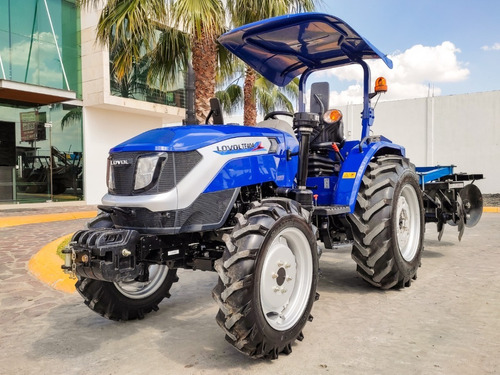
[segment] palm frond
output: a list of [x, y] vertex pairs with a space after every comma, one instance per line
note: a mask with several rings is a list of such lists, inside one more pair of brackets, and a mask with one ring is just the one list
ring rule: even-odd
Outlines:
[[298, 97], [299, 91], [299, 79], [300, 78], [296, 77], [288, 84], [282, 88], [283, 92], [288, 96], [292, 97]]
[[227, 0], [227, 7], [231, 15], [233, 24], [238, 26], [268, 18], [292, 13], [296, 13], [306, 11], [312, 11], [315, 7], [315, 0], [234, 0]]
[[223, 86], [244, 75], [245, 64], [231, 53], [223, 46], [217, 42], [217, 54], [218, 60], [216, 81], [218, 86]]
[[224, 5], [221, 0], [170, 0], [168, 7], [172, 21], [171, 25], [185, 31], [189, 34], [198, 39], [203, 36], [215, 40], [216, 37], [222, 34], [225, 28], [225, 14]]
[[243, 103], [243, 92], [242, 87], [236, 84], [232, 84], [224, 90], [216, 91], [215, 95], [219, 100], [224, 111], [229, 114], [232, 114], [242, 107]]
[[82, 107], [76, 107], [67, 112], [61, 120], [61, 129], [63, 130], [69, 126], [73, 124], [77, 124], [80, 123], [81, 125], [82, 115]]
[[191, 42], [190, 35], [177, 29], [168, 27], [162, 30], [155, 47], [146, 57], [150, 62], [150, 68], [148, 78], [148, 83], [157, 82], [162, 86], [167, 86], [173, 83], [178, 79], [178, 75], [185, 71], [190, 58]]
[[254, 92], [256, 99], [259, 113], [264, 114], [278, 110], [285, 110], [293, 113], [294, 111], [292, 100], [296, 100], [298, 96], [298, 79], [293, 80], [290, 84], [284, 87], [279, 87], [273, 84], [262, 76], [259, 74], [254, 87]]
[[[115, 60], [113, 62], [115, 72], [120, 79], [131, 71], [134, 62], [139, 61], [142, 56], [147, 52], [152, 49], [156, 41], [157, 26], [159, 22], [166, 22], [167, 15], [164, 0], [109, 0], [104, 7], [100, 16], [97, 27], [97, 41], [102, 44], [109, 46], [110, 53], [115, 55]], [[81, 0], [81, 6], [98, 6], [101, 2], [98, 0]]]
[[77, 6], [88, 9], [96, 9], [105, 4], [106, 2], [106, 0], [76, 0], [75, 2], [76, 6]]
[[163, 0], [109, 0], [103, 10], [100, 17], [98, 25], [97, 34], [98, 39], [103, 43], [110, 41], [111, 46], [121, 42], [142, 41], [145, 46], [150, 47], [151, 40], [154, 40], [154, 35], [159, 22], [166, 22], [167, 14], [165, 4]]

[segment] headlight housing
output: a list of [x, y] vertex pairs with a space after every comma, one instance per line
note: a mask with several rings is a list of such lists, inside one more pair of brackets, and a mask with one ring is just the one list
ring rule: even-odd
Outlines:
[[115, 182], [114, 173], [114, 169], [111, 164], [111, 157], [108, 157], [107, 164], [107, 178], [106, 176], [107, 186], [110, 191], [111, 189], [111, 191], [115, 189]]
[[159, 162], [160, 158], [165, 159], [167, 155], [154, 154], [156, 155], [152, 155], [142, 156], [137, 159], [134, 182], [134, 190], [139, 190], [144, 189], [151, 185], [158, 176], [160, 168], [160, 164]]
[[323, 121], [328, 124], [333, 124], [338, 122], [343, 118], [341, 110], [333, 109], [325, 112], [323, 116]]

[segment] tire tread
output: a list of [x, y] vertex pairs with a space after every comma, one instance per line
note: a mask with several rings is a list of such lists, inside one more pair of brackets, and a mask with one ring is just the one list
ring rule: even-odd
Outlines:
[[[391, 252], [391, 221], [390, 214], [392, 206], [394, 192], [402, 175], [410, 172], [415, 179], [414, 167], [406, 158], [396, 155], [384, 155], [373, 159], [368, 165], [357, 197], [355, 210], [353, 214], [348, 215], [348, 220], [351, 225], [353, 240], [353, 246], [351, 256], [356, 263], [358, 273], [364, 280], [377, 287], [384, 289], [409, 286], [412, 278], [416, 276], [416, 269], [411, 271], [410, 275], [405, 275], [400, 269]], [[421, 249], [419, 249], [417, 256], [420, 264]]]
[[[251, 308], [253, 279], [253, 268], [266, 235], [271, 229], [273, 224], [286, 215], [295, 215], [299, 216], [309, 223], [309, 213], [295, 202], [284, 198], [269, 198], [261, 201], [252, 203], [251, 208], [243, 217], [237, 217], [238, 223], [231, 235], [225, 235], [224, 240], [227, 246], [227, 254], [221, 259], [217, 261], [215, 267], [219, 277], [219, 281], [212, 294], [219, 307], [216, 318], [218, 325], [225, 331], [226, 338], [237, 350], [251, 357], [275, 359], [281, 353], [286, 354], [291, 352], [291, 345], [295, 340], [299, 340], [303, 337], [301, 331], [287, 342], [277, 344], [266, 339], [265, 335], [258, 329], [250, 316], [254, 313]], [[244, 275], [243, 268], [247, 269], [248, 274]], [[250, 244], [249, 248], [241, 247]]]

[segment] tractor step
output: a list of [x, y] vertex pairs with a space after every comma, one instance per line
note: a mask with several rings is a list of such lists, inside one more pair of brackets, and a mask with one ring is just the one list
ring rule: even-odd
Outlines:
[[330, 216], [337, 215], [346, 214], [351, 212], [350, 207], [351, 206], [345, 205], [334, 205], [330, 206], [314, 206], [313, 209], [312, 215], [315, 216]]

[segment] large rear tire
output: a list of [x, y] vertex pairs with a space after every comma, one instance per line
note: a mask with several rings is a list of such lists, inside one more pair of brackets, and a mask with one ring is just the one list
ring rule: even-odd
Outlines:
[[298, 203], [287, 199], [276, 198], [254, 203], [252, 208], [244, 215], [238, 215], [238, 222], [231, 234], [224, 237], [227, 248], [222, 258], [217, 261], [215, 267], [219, 275], [219, 281], [213, 292], [213, 296], [220, 308], [216, 320], [226, 334], [226, 339], [241, 352], [255, 358], [263, 357], [274, 359], [281, 353], [289, 354], [293, 341], [303, 339], [302, 329], [308, 320], [312, 320], [311, 311], [313, 303], [317, 298], [316, 290], [318, 275], [318, 257], [315, 236], [309, 221], [309, 213], [301, 208]]
[[[170, 298], [169, 292], [173, 284], [178, 281], [177, 273], [177, 269], [170, 269], [166, 266], [162, 265], [150, 265], [148, 269], [149, 275], [149, 281], [143, 282], [134, 280], [118, 282], [114, 283], [82, 277], [79, 278], [75, 286], [77, 290], [84, 299], [86, 305], [92, 310], [100, 315], [112, 320], [128, 320], [143, 319], [146, 314], [152, 311], [157, 311], [159, 303], [165, 298]], [[113, 224], [108, 214], [102, 213], [88, 223], [88, 228], [111, 228]]]
[[357, 199], [354, 213], [348, 216], [351, 225], [354, 242], [352, 252], [352, 257], [357, 264], [357, 272], [365, 280], [373, 285], [384, 289], [409, 287], [417, 275], [417, 270], [420, 265], [423, 248], [424, 226], [424, 212], [422, 198], [417, 176], [413, 167], [406, 158], [392, 155], [387, 155], [375, 159], [370, 162], [364, 175]]

